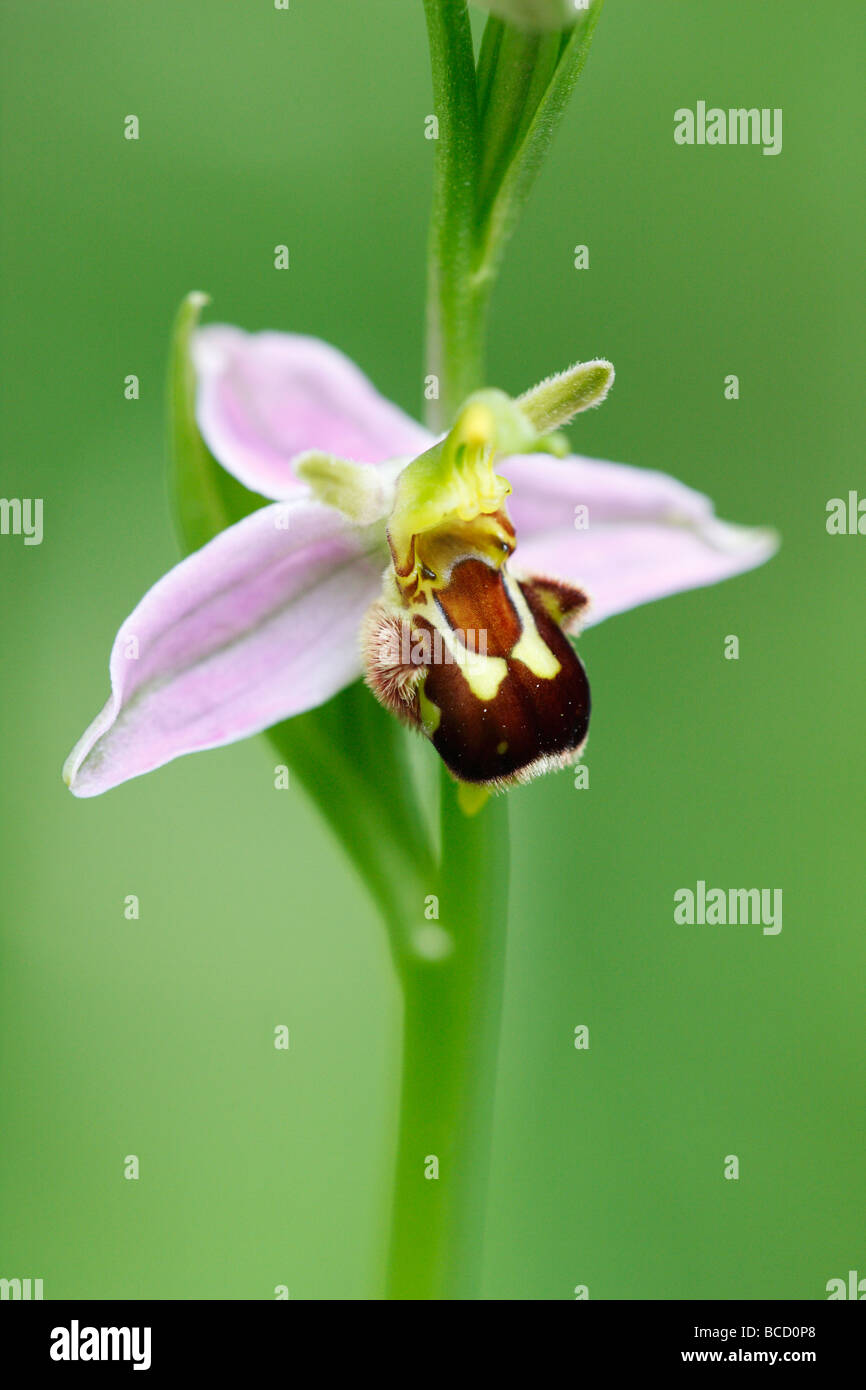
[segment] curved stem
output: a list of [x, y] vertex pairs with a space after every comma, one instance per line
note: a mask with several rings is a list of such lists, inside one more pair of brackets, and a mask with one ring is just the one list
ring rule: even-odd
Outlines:
[[387, 1298], [416, 1300], [471, 1300], [479, 1298], [495, 1086], [506, 949], [509, 850], [506, 797], [493, 798], [475, 817], [467, 818], [458, 807], [455, 784], [443, 768], [441, 795], [442, 860], [438, 929], [432, 926], [427, 956], [417, 954], [402, 970], [405, 1007], [402, 1092], [390, 1265]]

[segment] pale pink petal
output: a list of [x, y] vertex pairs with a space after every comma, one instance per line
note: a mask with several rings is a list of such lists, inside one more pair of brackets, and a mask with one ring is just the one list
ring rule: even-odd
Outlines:
[[713, 514], [712, 503], [707, 497], [663, 472], [576, 456], [558, 458], [545, 454], [511, 456], [496, 463], [496, 468], [513, 486], [513, 495], [507, 504], [521, 536], [527, 540], [536, 534], [573, 527], [576, 506], [588, 507], [591, 525], [596, 522], [651, 519], [702, 520]]
[[716, 518], [710, 499], [663, 473], [575, 457], [559, 460], [543, 454], [504, 459], [498, 470], [512, 483], [514, 491], [507, 504], [516, 528], [518, 545], [513, 564], [515, 572], [560, 578], [584, 588], [592, 600], [586, 623], [593, 623], [646, 602], [692, 588], [712, 584], [763, 563], [774, 554], [779, 540], [772, 530], [732, 525]]
[[364, 611], [379, 593], [385, 556], [383, 527], [360, 532], [335, 511], [314, 501], [300, 499], [264, 507], [224, 532], [170, 571], [148, 592], [117, 634], [110, 661], [112, 697], [68, 758], [63, 775], [77, 796], [92, 796], [187, 753], [236, 741], [325, 701], [360, 675], [359, 628]]
[[316, 338], [272, 332], [249, 334], [231, 326], [213, 325], [198, 330], [193, 340], [192, 354], [198, 382], [196, 414], [201, 433], [218, 462], [249, 488], [269, 498], [286, 498], [299, 486], [291, 468], [292, 460], [305, 451], [315, 450], [365, 464], [419, 455], [431, 445], [433, 436], [377, 392], [359, 368], [335, 348]]

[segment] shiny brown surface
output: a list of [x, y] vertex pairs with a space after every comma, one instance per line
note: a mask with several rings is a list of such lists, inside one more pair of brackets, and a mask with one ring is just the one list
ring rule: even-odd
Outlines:
[[432, 741], [451, 771], [462, 780], [479, 783], [494, 782], [530, 775], [533, 765], [568, 761], [586, 740], [590, 711], [590, 690], [584, 668], [569, 642], [528, 582], [520, 586], [536, 622], [539, 635], [560, 663], [560, 671], [551, 679], [538, 678], [524, 663], [507, 655], [520, 635], [520, 624], [500, 573], [481, 565], [488, 573], [467, 575], [439, 604], [457, 626], [466, 630], [487, 630], [488, 654], [506, 656], [508, 671], [494, 699], [482, 702], [473, 692], [459, 665], [441, 664], [430, 667], [425, 678], [425, 696], [440, 709], [440, 720]]
[[522, 626], [502, 579], [502, 572], [479, 560], [469, 559], [456, 566], [449, 586], [437, 594], [436, 599], [451, 628], [463, 633], [473, 632], [486, 634], [486, 655], [506, 657], [520, 638]]

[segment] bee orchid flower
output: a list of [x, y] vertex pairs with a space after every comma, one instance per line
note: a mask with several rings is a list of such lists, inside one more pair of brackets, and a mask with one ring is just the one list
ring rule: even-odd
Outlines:
[[224, 531], [161, 577], [120, 627], [110, 658], [111, 697], [66, 761], [64, 778], [77, 796], [94, 796], [187, 753], [231, 743], [323, 703], [362, 675], [380, 702], [430, 740], [459, 781], [497, 789], [576, 759], [585, 743], [589, 718], [589, 684], [571, 639], [578, 629], [657, 598], [725, 579], [767, 560], [777, 544], [771, 531], [722, 523], [706, 497], [663, 473], [563, 454], [562, 424], [604, 398], [614, 376], [608, 362], [582, 363], [516, 399], [486, 390], [467, 400], [446, 436], [437, 438], [380, 395], [359, 369], [334, 347], [308, 337], [212, 325], [193, 336], [197, 426], [218, 464], [269, 503]]

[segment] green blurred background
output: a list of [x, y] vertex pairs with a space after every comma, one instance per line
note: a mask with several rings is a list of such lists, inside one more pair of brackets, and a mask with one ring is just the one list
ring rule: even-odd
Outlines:
[[[395, 1102], [399, 1009], [382, 933], [366, 896], [301, 791], [276, 793], [264, 739], [181, 761], [92, 802], [76, 803], [60, 782], [61, 761], [107, 695], [107, 652], [120, 621], [177, 555], [164, 488], [163, 380], [170, 319], [186, 290], [208, 289], [218, 320], [314, 333], [341, 346], [405, 409], [421, 410], [424, 251], [433, 146], [422, 137], [431, 102], [420, 0], [296, 0], [282, 13], [268, 0], [4, 0], [2, 11], [2, 495], [45, 498], [44, 544], [3, 536], [2, 1037], [0, 1276], [43, 1277], [46, 1297], [271, 1298], [278, 1283], [300, 1299], [373, 1297]], [[495, 302], [490, 378], [514, 392], [579, 356], [609, 355], [619, 372], [612, 399], [571, 431], [579, 451], [671, 471], [716, 498], [722, 516], [778, 525], [785, 547], [763, 571], [616, 618], [583, 639], [595, 704], [587, 792], [563, 774], [513, 794], [514, 888], [485, 1293], [499, 1299], [568, 1299], [582, 1282], [594, 1298], [824, 1298], [827, 1279], [866, 1267], [863, 1088], [864, 538], [827, 536], [824, 504], [862, 483], [861, 72], [864, 14], [858, 3], [609, 1], [565, 126], [514, 241]], [[697, 881], [784, 889], [784, 931], [673, 925], [673, 891]], [[784, 149], [676, 147], [672, 112], [696, 103], [784, 108]], [[292, 270], [273, 270], [274, 244], [290, 245]], [[274, 1051], [273, 1027], [291, 1028], [291, 1051]], [[590, 270], [573, 270], [576, 243], [590, 245]], [[124, 400], [123, 378], [140, 375], [141, 400]], [[724, 636], [739, 635], [740, 661], [723, 660]], [[723, 1179], [724, 1155], [739, 1155], [740, 1181]], [[741, 400], [723, 399], [726, 374], [740, 376]], [[140, 141], [122, 139], [128, 113], [140, 117]], [[140, 1181], [122, 1177], [128, 1153], [140, 1156]], [[124, 920], [124, 898], [140, 896], [140, 921]], [[572, 1046], [579, 1023], [590, 1025], [590, 1051]]]

